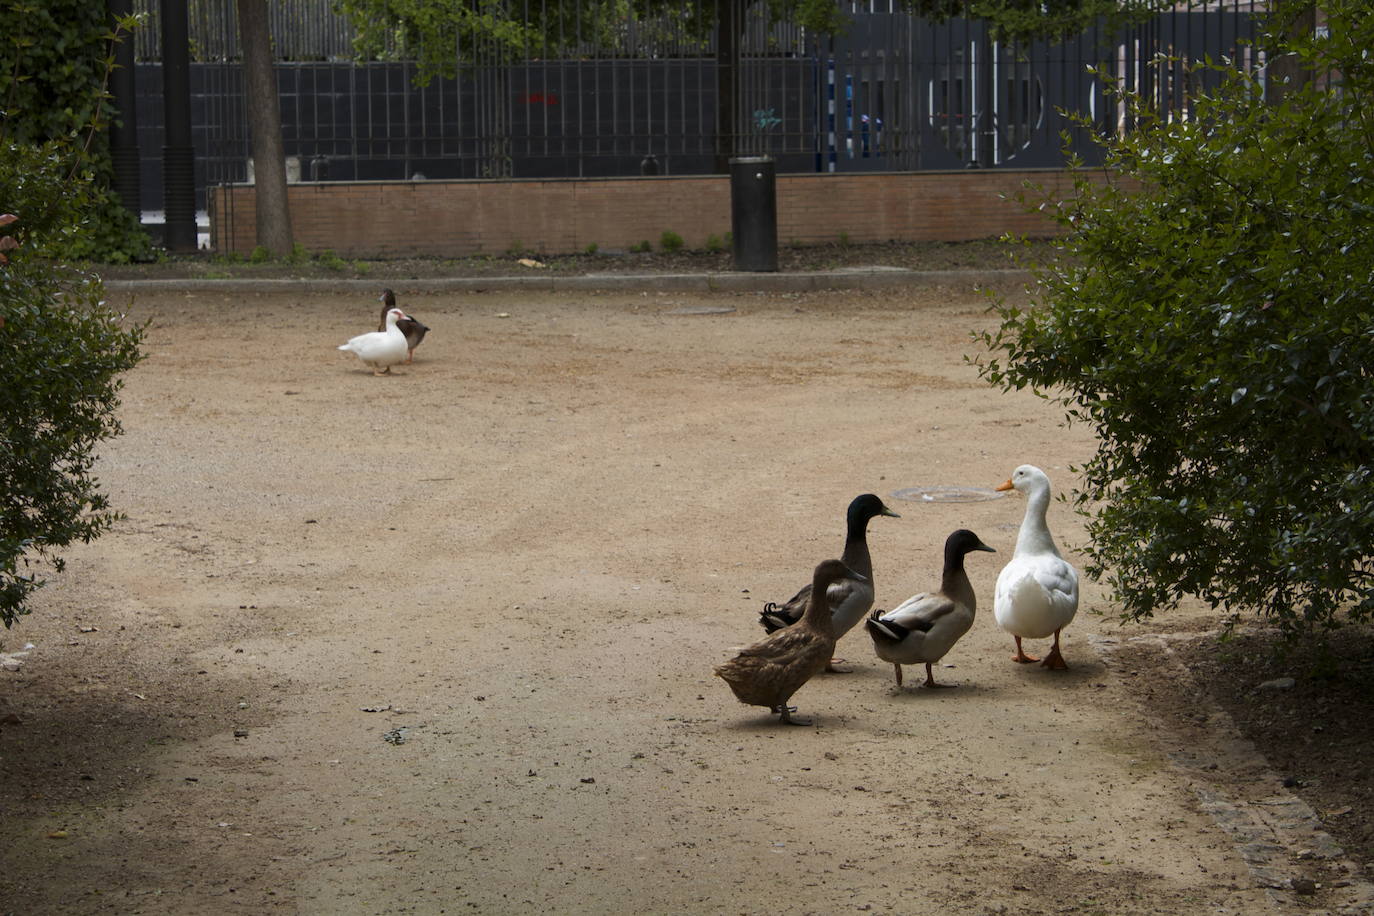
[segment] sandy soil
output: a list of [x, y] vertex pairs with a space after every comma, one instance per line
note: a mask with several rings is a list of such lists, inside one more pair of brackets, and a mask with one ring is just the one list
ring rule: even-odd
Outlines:
[[[1039, 463], [1062, 487], [1092, 443], [1033, 395], [996, 393], [966, 364], [970, 331], [990, 324], [983, 297], [964, 287], [790, 295], [581, 294], [401, 296], [434, 329], [412, 365], [379, 379], [334, 346], [376, 320], [371, 298], [330, 295], [142, 295], [130, 314], [152, 320], [146, 362], [129, 376], [122, 413], [127, 434], [106, 446], [99, 476], [128, 521], [71, 559], [2, 646], [19, 667], [0, 672], [0, 910], [16, 913], [1029, 913], [1269, 913], [1356, 910], [1369, 886], [1219, 709], [1199, 700], [1184, 723], [1156, 693], [1187, 682], [1170, 657], [1167, 630], [1120, 629], [1098, 586], [1086, 582], [1082, 612], [1064, 639], [1069, 672], [1016, 665], [986, 606], [1025, 507], [1019, 497], [974, 502], [900, 501], [893, 493], [919, 486], [993, 487], [1021, 462]], [[969, 526], [1000, 553], [969, 558], [983, 613], [938, 672], [957, 689], [898, 688], [859, 630], [839, 644], [854, 673], [813, 679], [794, 699], [815, 726], [791, 729], [735, 699], [710, 670], [733, 647], [755, 640], [763, 602], [787, 597], [842, 546], [844, 506], [863, 491], [881, 494], [903, 517], [875, 519], [869, 531], [880, 607], [935, 585], [944, 536]], [[1082, 538], [1068, 507], [1055, 504], [1050, 523], [1067, 549]], [[1198, 612], [1173, 628], [1205, 629], [1214, 623]]]

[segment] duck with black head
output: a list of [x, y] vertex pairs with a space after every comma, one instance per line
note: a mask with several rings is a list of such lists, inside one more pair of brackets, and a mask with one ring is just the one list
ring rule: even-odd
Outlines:
[[976, 608], [976, 597], [965, 567], [965, 556], [974, 551], [996, 552], [969, 529], [958, 529], [948, 536], [945, 543], [941, 583], [938, 590], [916, 594], [889, 611], [874, 610], [866, 622], [877, 656], [894, 665], [896, 683], [900, 687], [903, 681], [902, 665], [924, 663], [926, 672], [925, 688], [953, 686], [936, 683], [931, 666], [942, 659], [974, 623]]
[[[413, 355], [415, 350], [423, 340], [429, 328], [413, 316], [407, 315], [397, 323], [407, 343], [407, 355], [405, 362], [409, 365], [413, 360]], [[382, 295], [378, 299], [384, 304], [378, 330], [383, 332], [389, 310], [396, 308], [395, 294], [391, 288], [383, 289]]]
[[[867, 528], [870, 521], [877, 516], [901, 517], [873, 493], [866, 493], [853, 498], [846, 511], [846, 539], [840, 561], [860, 575], [854, 578], [837, 580], [827, 587], [826, 600], [832, 613], [832, 625], [838, 641], [869, 613], [875, 599], [872, 562], [867, 539]], [[813, 585], [809, 584], [802, 587], [793, 597], [782, 603], [768, 602], [758, 620], [765, 630], [770, 633], [796, 623], [807, 610]], [[848, 669], [837, 668], [833, 659], [825, 670], [836, 673], [847, 673]]]

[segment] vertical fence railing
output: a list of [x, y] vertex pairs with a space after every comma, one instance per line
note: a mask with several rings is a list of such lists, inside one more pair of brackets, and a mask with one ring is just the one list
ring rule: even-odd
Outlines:
[[[1093, 66], [1124, 88], [1142, 93], [1171, 117], [1189, 117], [1190, 99], [1214, 77], [1189, 63], [1210, 56], [1262, 68], [1265, 58], [1255, 43], [1265, 6], [1258, 0], [1215, 0], [1171, 9], [1135, 26], [1112, 31], [1100, 26], [1060, 42], [1005, 43], [980, 22], [958, 19], [937, 23], [910, 16], [884, 0], [846, 7], [853, 22], [841, 35], [820, 35], [768, 19], [767, 3], [691, 0], [649, 19], [626, 16], [623, 6], [592, 0], [570, 5], [546, 0], [515, 0], [511, 8], [532, 28], [518, 48], [488, 37], [460, 39], [454, 49], [459, 75], [417, 87], [414, 64], [403, 60], [352, 60], [352, 31], [326, 0], [278, 0], [270, 5], [287, 151], [301, 180], [602, 176], [705, 173], [717, 170], [720, 150], [775, 156], [779, 172], [983, 168], [1062, 165], [1061, 133], [1091, 162], [1096, 150], [1089, 134], [1129, 129], [1124, 110], [1087, 70]], [[248, 141], [233, 3], [191, 0], [198, 187], [248, 179]], [[138, 111], [145, 205], [157, 208], [159, 134], [157, 0], [136, 0], [151, 25], [137, 36], [145, 107]], [[732, 102], [722, 111], [715, 16], [733, 9], [738, 47], [730, 63]], [[1065, 111], [1087, 116], [1092, 130], [1064, 117]]]

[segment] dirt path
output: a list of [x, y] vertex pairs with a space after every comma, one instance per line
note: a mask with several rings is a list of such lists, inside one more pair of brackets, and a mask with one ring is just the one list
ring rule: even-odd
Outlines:
[[[987, 607], [1025, 506], [1019, 497], [969, 503], [892, 501], [895, 490], [926, 485], [994, 486], [1021, 462], [1039, 463], [1062, 488], [1090, 442], [1034, 396], [995, 393], [965, 363], [970, 330], [990, 323], [983, 297], [960, 288], [790, 295], [452, 294], [401, 299], [434, 329], [414, 365], [377, 379], [334, 347], [374, 318], [368, 297], [212, 294], [142, 296], [131, 312], [152, 319], [147, 361], [127, 379], [123, 437], [108, 445], [99, 475], [128, 522], [79, 551], [2, 651], [33, 645], [17, 671], [0, 671], [0, 712], [19, 718], [0, 731], [0, 900], [14, 913], [840, 913], [1284, 913], [1173, 763], [1133, 686], [1089, 638], [1120, 633], [1094, 584], [1066, 638], [1067, 673], [1017, 666]], [[794, 698], [814, 728], [784, 728], [737, 702], [710, 669], [732, 647], [754, 640], [763, 601], [785, 598], [842, 545], [844, 506], [859, 492], [876, 491], [904, 516], [870, 526], [879, 606], [937, 584], [940, 544], [954, 527], [971, 527], [1000, 553], [969, 558], [982, 613], [940, 673], [956, 690], [899, 689], [858, 630], [839, 646], [856, 671], [817, 678]], [[1056, 502], [1050, 521], [1062, 544], [1081, 537], [1070, 510]]]

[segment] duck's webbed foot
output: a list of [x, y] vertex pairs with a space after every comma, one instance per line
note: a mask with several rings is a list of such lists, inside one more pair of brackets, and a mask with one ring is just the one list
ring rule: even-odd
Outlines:
[[812, 724], [812, 720], [808, 718], [793, 717], [792, 715], [798, 707], [785, 705], [775, 708], [780, 714], [780, 721], [782, 724], [802, 726], [808, 726]]
[[1021, 637], [1014, 637], [1016, 646], [1016, 654], [1012, 656], [1013, 661], [1024, 664], [1040, 661], [1039, 658], [1026, 654], [1022, 648]]
[[849, 668], [842, 668], [837, 666], [837, 663], [843, 663], [845, 660], [841, 658], [831, 658], [827, 663], [825, 670], [828, 673], [852, 673], [853, 669]]
[[1050, 652], [1041, 663], [1044, 667], [1054, 670], [1067, 670], [1068, 667], [1060, 652], [1059, 637], [1059, 632], [1056, 630], [1054, 643]]
[[927, 688], [952, 688], [958, 685], [948, 684], [942, 684], [935, 682], [931, 663], [926, 663], [926, 679], [923, 686]]

